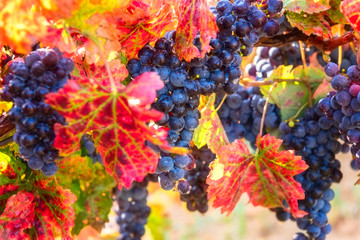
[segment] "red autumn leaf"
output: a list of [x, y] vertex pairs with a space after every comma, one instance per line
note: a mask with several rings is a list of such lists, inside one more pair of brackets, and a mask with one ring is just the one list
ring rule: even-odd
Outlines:
[[[176, 38], [175, 49], [180, 59], [184, 59], [187, 61], [189, 61], [195, 57], [204, 57], [206, 53], [212, 49], [209, 45], [211, 38], [216, 38], [218, 29], [216, 23], [214, 14], [211, 12], [206, 0], [180, 0], [179, 3], [177, 12], [179, 21], [178, 26], [176, 32]], [[200, 32], [201, 48], [201, 52], [193, 45], [193, 41]]]
[[255, 206], [259, 205], [270, 208], [279, 207], [283, 207], [283, 199], [287, 202], [294, 217], [303, 217], [306, 213], [298, 209], [298, 200], [304, 199], [305, 195], [300, 183], [296, 182], [292, 177], [302, 172], [308, 167], [300, 156], [295, 156], [293, 151], [279, 151], [282, 141], [266, 134], [263, 138], [258, 136], [256, 144], [258, 148], [258, 152], [253, 156], [244, 142], [238, 140], [229, 145], [221, 147], [218, 151], [218, 158], [211, 166], [211, 173], [207, 180], [208, 187], [208, 198], [212, 201], [215, 208], [221, 207], [221, 211], [230, 214], [243, 193], [247, 193], [251, 203]]
[[341, 11], [344, 15], [346, 19], [355, 30], [360, 31], [360, 3], [359, 1], [349, 0], [345, 0], [341, 2], [340, 9]]
[[[175, 27], [175, 23], [174, 18], [175, 18], [171, 4], [167, 1], [158, 1], [154, 1], [156, 2], [152, 6], [140, 1], [133, 1], [125, 13], [115, 12], [107, 17], [108, 22], [112, 23], [116, 23], [117, 34], [119, 37], [118, 41], [120, 42], [122, 50], [126, 53], [128, 59], [136, 57], [139, 50], [148, 43], [155, 41], [161, 36], [161, 33], [171, 30]], [[158, 4], [162, 2], [162, 5]]]
[[147, 122], [160, 120], [164, 114], [149, 108], [156, 98], [156, 90], [161, 89], [164, 85], [157, 73], [151, 73], [147, 72], [135, 78], [125, 89], [116, 78], [117, 83], [112, 89], [108, 78], [95, 80], [87, 78], [72, 80], [57, 93], [51, 93], [47, 95], [47, 102], [56, 110], [66, 118], [68, 125], [64, 127], [59, 125], [55, 126], [56, 136], [54, 146], [60, 150], [62, 154], [71, 154], [79, 149], [80, 138], [87, 132], [92, 131], [95, 144], [103, 158], [106, 169], [115, 179], [120, 189], [124, 186], [129, 187], [134, 180], [141, 181], [147, 173], [155, 171], [158, 157], [154, 151], [145, 145], [146, 140], [158, 145], [166, 146], [166, 131], [162, 129], [157, 129], [147, 126]]
[[35, 203], [33, 194], [21, 191], [16, 194], [12, 195], [8, 200], [4, 211], [0, 217], [0, 240], [24, 240], [31, 239], [29, 235], [23, 231], [32, 227], [33, 225], [33, 220], [35, 215], [34, 210]]
[[36, 239], [41, 240], [53, 240], [57, 236], [62, 236], [62, 239], [72, 239], [70, 234], [71, 230], [74, 225], [75, 215], [75, 211], [71, 206], [76, 200], [76, 196], [71, 191], [60, 186], [53, 181], [44, 180], [36, 182], [35, 186], [38, 193], [34, 196], [35, 208], [34, 227], [36, 231]]

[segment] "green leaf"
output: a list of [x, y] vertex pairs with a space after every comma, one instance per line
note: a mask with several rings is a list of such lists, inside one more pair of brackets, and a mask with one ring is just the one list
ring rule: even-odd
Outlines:
[[298, 13], [302, 11], [308, 13], [315, 13], [327, 10], [330, 8], [329, 1], [330, 0], [284, 0], [283, 3], [283, 9]]
[[15, 184], [21, 181], [21, 177], [25, 172], [27, 165], [21, 161], [22, 160], [16, 158], [13, 153], [9, 147], [1, 149], [0, 150], [0, 187], [6, 184], [10, 183]]
[[321, 37], [327, 39], [331, 39], [332, 37], [331, 29], [330, 24], [325, 18], [325, 14], [324, 12], [312, 14], [310, 14], [303, 12], [298, 13], [287, 11], [286, 16], [291, 24], [293, 26], [298, 28], [302, 31], [307, 35], [309, 35], [313, 34]]
[[103, 228], [104, 224], [108, 221], [108, 215], [113, 204], [111, 196], [111, 191], [116, 184], [114, 180], [106, 171], [104, 166], [98, 163], [92, 164], [91, 158], [75, 157], [63, 159], [60, 163], [59, 170], [57, 178], [61, 185], [71, 189], [72, 193], [76, 195], [77, 200], [73, 206], [76, 215], [75, 218], [75, 225], [71, 232], [74, 234], [78, 234], [84, 226], [89, 225], [99, 231]]
[[208, 99], [205, 106], [201, 111], [201, 117], [199, 122], [199, 126], [197, 128], [194, 132], [193, 141], [197, 148], [201, 148], [207, 144], [210, 149], [216, 154], [218, 148], [225, 145], [230, 144], [225, 131], [219, 118], [214, 106], [216, 94], [212, 94]]
[[[70, 18], [66, 19], [66, 23], [73, 27], [81, 30], [86, 33], [92, 33], [91, 35], [95, 36], [95, 33], [98, 27], [99, 26], [93, 25], [88, 23], [88, 20], [94, 15], [112, 11], [115, 9], [125, 5], [122, 1], [117, 1], [113, 0], [107, 1], [98, 1], [84, 0], [81, 4], [80, 8], [73, 12]], [[130, 1], [124, 1], [125, 3]]]
[[295, 78], [300, 79], [308, 80], [310, 85], [312, 89], [315, 89], [320, 85], [321, 81], [322, 80], [328, 78], [325, 73], [322, 67], [313, 66], [309, 66], [305, 68], [301, 65], [297, 67], [292, 71], [292, 72]]
[[342, 1], [343, 0], [330, 0], [331, 9], [330, 7], [330, 9], [326, 11], [327, 16], [335, 23], [342, 24], [346, 24], [348, 23], [345, 17], [341, 11], [340, 10], [340, 5]]
[[165, 213], [163, 207], [163, 205], [151, 205], [151, 213], [148, 219], [148, 223], [147, 223], [146, 227], [148, 227], [152, 236], [152, 239], [161, 240], [162, 240], [166, 239], [165, 235], [166, 231], [170, 226], [169, 218], [166, 218]]
[[[294, 116], [303, 105], [308, 102], [309, 98], [309, 90], [306, 84], [301, 82], [289, 82], [283, 81], [278, 84], [273, 90], [269, 99], [269, 103], [277, 104], [280, 108], [282, 120], [286, 120]], [[282, 65], [275, 69], [269, 79], [275, 80], [284, 79], [290, 80], [303, 78], [307, 77], [309, 70], [305, 70], [301, 67], [296, 68], [292, 70], [292, 66], [284, 66]], [[266, 99], [272, 85], [263, 85], [260, 89], [264, 96]]]
[[[285, 82], [280, 82], [278, 86], [273, 89], [269, 102], [272, 103], [277, 103], [278, 106], [280, 106], [280, 110], [282, 121], [287, 120], [295, 115], [302, 106], [308, 102], [309, 96], [309, 92], [306, 84], [298, 82], [289, 83]], [[265, 99], [267, 97], [271, 86], [267, 85], [260, 87]], [[273, 100], [276, 99], [276, 102]]]

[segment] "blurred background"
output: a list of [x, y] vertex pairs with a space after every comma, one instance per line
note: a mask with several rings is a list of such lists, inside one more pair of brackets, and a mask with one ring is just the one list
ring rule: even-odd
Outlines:
[[[276, 218], [275, 214], [267, 209], [260, 207], [253, 207], [251, 204], [247, 204], [247, 196], [243, 195], [233, 213], [228, 216], [220, 214], [220, 210], [209, 208], [208, 212], [203, 215], [197, 212], [189, 212], [186, 208], [185, 204], [179, 200], [179, 193], [171, 191], [167, 192], [160, 189], [158, 184], [150, 183], [149, 188], [150, 194], [148, 200], [152, 210], [143, 240], [291, 240], [294, 234], [299, 231], [295, 222], [291, 221], [283, 222], [279, 222]], [[360, 186], [354, 184], [358, 178], [359, 172], [352, 170], [350, 166], [351, 154], [340, 154], [336, 157], [341, 161], [342, 165], [343, 178], [340, 184], [333, 184], [333, 188], [336, 194], [335, 199], [331, 201], [332, 208], [328, 216], [333, 229], [331, 233], [327, 236], [327, 240], [351, 240], [360, 239], [360, 212], [359, 208], [360, 204]], [[99, 233], [87, 226], [80, 234], [78, 240], [96, 240], [100, 239], [111, 240], [115, 240], [119, 235], [118, 230], [118, 226], [115, 221], [116, 215], [113, 208], [109, 216], [109, 221], [103, 230]]]

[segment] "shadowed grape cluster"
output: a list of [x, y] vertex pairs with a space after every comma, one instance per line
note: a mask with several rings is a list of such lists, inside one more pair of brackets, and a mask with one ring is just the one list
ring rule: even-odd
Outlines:
[[[299, 44], [294, 42], [279, 48], [275, 47], [258, 47], [256, 50], [256, 55], [253, 60], [253, 62], [246, 65], [245, 70], [246, 75], [254, 77], [258, 80], [263, 80], [270, 77], [274, 69], [281, 65], [291, 65], [295, 67], [303, 64], [301, 56], [300, 48]], [[317, 50], [313, 47], [308, 48], [304, 48], [306, 62], [309, 63], [309, 57]]]
[[18, 58], [9, 63], [9, 67], [10, 73], [4, 77], [4, 86], [1, 92], [1, 98], [5, 101], [13, 101], [14, 105], [9, 112], [10, 119], [16, 123], [16, 131], [13, 137], [14, 141], [20, 146], [19, 151], [20, 155], [27, 160], [27, 163], [30, 168], [36, 170], [41, 170], [45, 176], [53, 176], [57, 171], [57, 166], [55, 161], [59, 156], [59, 152], [53, 146], [55, 135], [53, 125], [56, 123], [65, 124], [65, 118], [64, 118], [43, 101], [47, 93], [58, 91], [67, 81], [74, 67], [74, 65], [71, 59], [62, 57], [62, 54], [56, 50], [48, 49], [39, 49], [30, 53], [22, 59]]
[[329, 93], [326, 98], [320, 100], [318, 106], [321, 111], [323, 111], [328, 118], [333, 120], [338, 127], [344, 141], [352, 145], [351, 150], [352, 155], [355, 156], [355, 160], [352, 161], [351, 166], [355, 169], [360, 169], [360, 69], [357, 65], [353, 65], [348, 68], [345, 75], [340, 73], [338, 64], [330, 62], [325, 66], [325, 73], [330, 77], [332, 77], [331, 84], [334, 90]]
[[[227, 96], [224, 102], [220, 108], [218, 114], [223, 125], [230, 142], [233, 142], [234, 140], [244, 138], [249, 141], [254, 149], [256, 148], [255, 144], [257, 135], [259, 134], [261, 125], [262, 114], [264, 110], [265, 101], [258, 87], [252, 87], [247, 89], [243, 87], [239, 87], [239, 89], [235, 94]], [[273, 104], [268, 104], [265, 116], [263, 133], [266, 133], [266, 130], [270, 131], [278, 128], [281, 119], [279, 108]], [[219, 93], [217, 97], [217, 102], [221, 101], [223, 97]]]
[[[155, 124], [168, 127], [168, 141], [170, 145], [189, 148], [189, 143], [192, 139], [194, 131], [199, 124], [200, 113], [198, 109], [200, 95], [208, 95], [223, 92], [230, 94], [237, 92], [239, 79], [241, 75], [240, 65], [243, 57], [250, 54], [253, 46], [259, 39], [259, 33], [265, 32], [269, 36], [275, 35], [279, 30], [279, 24], [274, 20], [269, 19], [263, 11], [258, 9], [255, 4], [247, 1], [237, 1], [233, 4], [229, 1], [220, 1], [213, 10], [219, 30], [217, 38], [210, 41], [211, 51], [202, 58], [195, 58], [188, 62], [179, 59], [173, 48], [176, 37], [176, 31], [168, 32], [165, 37], [156, 41], [154, 47], [147, 45], [140, 50], [137, 58], [130, 59], [127, 64], [127, 69], [132, 78], [144, 72], [157, 72], [165, 84], [164, 88], [157, 91], [157, 98], [153, 107], [164, 113], [164, 118]], [[191, 169], [194, 163], [191, 156], [180, 156], [162, 152], [156, 172], [159, 176], [160, 185], [163, 189], [170, 190], [174, 188], [175, 182], [184, 178], [186, 170]], [[272, 0], [263, 8], [271, 15], [275, 15], [282, 10], [282, 1]], [[194, 40], [193, 44], [201, 51], [201, 41], [198, 35]]]
[[142, 182], [133, 182], [132, 186], [128, 189], [124, 188], [121, 191], [117, 188], [114, 189], [114, 199], [117, 203], [116, 210], [117, 216], [116, 220], [119, 225], [119, 231], [122, 235], [117, 240], [140, 240], [145, 233], [145, 226], [148, 220], [149, 214], [150, 216], [151, 208], [147, 204], [147, 200], [148, 192], [147, 187], [149, 182], [157, 182], [157, 175], [147, 175]]
[[[327, 213], [331, 210], [330, 202], [334, 197], [334, 192], [331, 188], [332, 183], [339, 183], [342, 178], [342, 174], [340, 170], [340, 162], [335, 158], [335, 154], [339, 153], [342, 149], [342, 145], [339, 141], [340, 135], [334, 121], [330, 120], [319, 111], [312, 108], [306, 110], [304, 117], [298, 119], [291, 128], [288, 123], [282, 122], [279, 127], [281, 133], [280, 137], [283, 141], [283, 146], [287, 149], [295, 150], [295, 154], [301, 156], [309, 167], [306, 171], [294, 177], [295, 180], [300, 183], [305, 192], [305, 200], [298, 200], [299, 209], [309, 213], [305, 217], [294, 219], [301, 230], [305, 230], [307, 234], [301, 233], [297, 233], [293, 239], [296, 240], [315, 240], [325, 239], [326, 235], [331, 231], [331, 227], [328, 223]], [[290, 214], [281, 208], [275, 209], [277, 218], [281, 221], [285, 221], [290, 218]]]
[[205, 146], [197, 150], [197, 148], [192, 146], [191, 150], [192, 154], [195, 158], [195, 167], [191, 170], [187, 172], [185, 178], [188, 182], [188, 184], [181, 182], [178, 183], [178, 189], [181, 194], [180, 199], [186, 203], [188, 211], [198, 211], [201, 213], [207, 212], [208, 208], [207, 190], [208, 186], [206, 183], [207, 176], [209, 175], [210, 169], [209, 167], [210, 163], [214, 161], [216, 155], [212, 153], [210, 149]]
[[[98, 162], [101, 164], [103, 164], [103, 159], [100, 153], [98, 152], [92, 139], [89, 134], [85, 134], [81, 139], [81, 147], [86, 151], [84, 155], [85, 155], [91, 158], [94, 165], [97, 161]], [[82, 155], [83, 157], [83, 154]]]

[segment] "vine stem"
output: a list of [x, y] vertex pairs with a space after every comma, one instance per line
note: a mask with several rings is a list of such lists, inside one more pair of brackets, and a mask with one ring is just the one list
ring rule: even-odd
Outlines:
[[[343, 49], [341, 44], [338, 48], [338, 65], [340, 68], [342, 61], [342, 59]], [[341, 24], [340, 23], [338, 27], [339, 35], [341, 35], [342, 34], [342, 30], [344, 26]]]
[[0, 141], [0, 147], [3, 146], [4, 146], [13, 141], [13, 136], [11, 136], [5, 139]]
[[112, 93], [116, 94], [117, 92], [117, 90], [115, 82], [111, 72], [111, 70], [108, 62], [103, 51], [96, 40], [91, 37], [90, 38], [91, 40], [94, 44], [98, 50], [102, 59], [103, 59], [105, 67], [107, 71], [109, 78], [111, 86]]
[[216, 113], [221, 107], [226, 99], [227, 95], [228, 94], [225, 94], [222, 100], [218, 106], [215, 110]]
[[[302, 41], [299, 41], [299, 45], [301, 56], [302, 61], [303, 65], [303, 67], [306, 71], [307, 66], [305, 53], [304, 49], [304, 45]], [[312, 92], [310, 84], [309, 79], [306, 79], [305, 83], [308, 89], [309, 93], [309, 97], [308, 102], [309, 100], [309, 106], [312, 107]], [[306, 45], [305, 46], [306, 48]]]
[[302, 62], [305, 70], [307, 68], [306, 59], [304, 48], [304, 45], [302, 41], [300, 39], [299, 41], [299, 45], [301, 56]]
[[270, 89], [267, 97], [266, 100], [263, 110], [261, 121], [260, 130], [259, 135], [262, 136], [264, 124], [264, 121], [268, 105], [271, 94], [273, 90], [278, 84], [276, 81], [271, 87]]
[[318, 36], [312, 35], [309, 36], [305, 34], [300, 30], [295, 28], [286, 33], [272, 37], [265, 37], [261, 38], [254, 46], [262, 46], [279, 47], [295, 41], [303, 41], [307, 45], [315, 46], [316, 47], [323, 51], [331, 51], [335, 49], [339, 46], [355, 41], [356, 39], [353, 32], [348, 32], [341, 36], [331, 39], [324, 39]]
[[[303, 78], [285, 79], [274, 79], [262, 81], [253, 81], [252, 79], [248, 78], [241, 78], [239, 81], [239, 83], [245, 86], [250, 86], [254, 87], [258, 86], [258, 87], [266, 85], [271, 85], [275, 83], [275, 82], [279, 83], [284, 82], [290, 82], [288, 83], [295, 82], [302, 82], [306, 83], [310, 81], [309, 80], [308, 78]], [[312, 79], [311, 82], [322, 83], [323, 81], [323, 79]], [[328, 80], [329, 82], [331, 81], [329, 80]], [[248, 81], [249, 80], [251, 81]]]
[[289, 120], [288, 118], [288, 121], [294, 121], [295, 118], [296, 120], [296, 118], [300, 113], [309, 103], [305, 103], [297, 112], [292, 118], [291, 116]]

